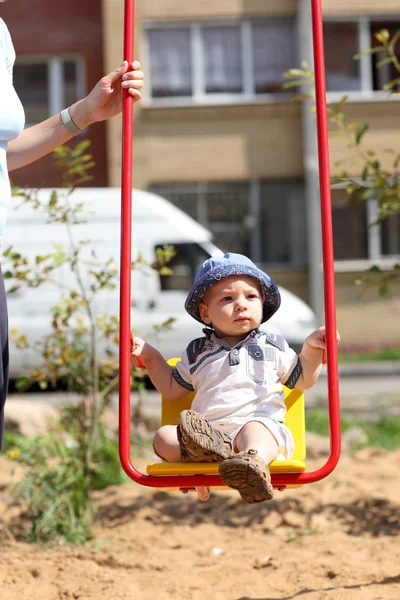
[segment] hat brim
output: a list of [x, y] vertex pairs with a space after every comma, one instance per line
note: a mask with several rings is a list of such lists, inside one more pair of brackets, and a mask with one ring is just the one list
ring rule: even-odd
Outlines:
[[214, 284], [223, 279], [230, 276], [247, 276], [256, 279], [260, 284], [263, 294], [263, 317], [261, 322], [264, 323], [273, 316], [280, 306], [281, 302], [281, 298], [279, 290], [276, 284], [269, 276], [259, 269], [239, 264], [233, 265], [223, 265], [215, 267], [206, 273], [191, 289], [188, 294], [185, 304], [185, 309], [194, 319], [201, 323], [205, 324], [200, 315], [199, 308], [202, 299], [206, 293]]

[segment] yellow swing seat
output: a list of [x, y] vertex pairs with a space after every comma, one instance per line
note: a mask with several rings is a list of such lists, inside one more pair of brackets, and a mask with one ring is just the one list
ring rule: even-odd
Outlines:
[[[291, 431], [294, 439], [295, 447], [293, 457], [289, 460], [273, 461], [270, 465], [271, 474], [303, 473], [306, 468], [305, 460], [306, 454], [304, 393], [299, 390], [290, 390], [284, 386], [284, 394], [287, 411], [285, 417], [285, 424]], [[158, 462], [147, 466], [147, 474], [154, 476], [187, 475], [218, 475], [218, 463], [178, 463]], [[189, 409], [196, 392], [191, 392], [178, 400], [172, 400], [162, 397], [161, 425], [172, 424], [178, 424], [179, 415], [182, 410]], [[175, 358], [168, 361], [171, 366], [175, 366], [179, 359]], [[213, 489], [230, 489], [224, 486]], [[297, 485], [288, 485], [285, 487], [300, 487]]]

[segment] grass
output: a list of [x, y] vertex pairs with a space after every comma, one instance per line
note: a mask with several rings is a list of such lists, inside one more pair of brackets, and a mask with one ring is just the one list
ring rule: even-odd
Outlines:
[[[343, 433], [350, 428], [356, 426], [361, 428], [368, 437], [368, 442], [364, 445], [378, 447], [388, 450], [392, 450], [400, 448], [400, 417], [396, 416], [385, 416], [376, 421], [364, 421], [354, 418], [348, 418], [342, 417], [341, 422], [341, 432]], [[306, 425], [307, 431], [313, 432], [325, 436], [329, 435], [329, 425], [327, 412], [317, 409], [313, 409], [306, 412]]]
[[386, 348], [388, 349], [377, 350], [369, 352], [364, 352], [344, 354], [339, 354], [339, 363], [345, 364], [346, 363], [356, 363], [367, 362], [396, 360], [400, 360], [400, 348]]
[[[105, 437], [98, 443], [93, 446], [93, 466], [92, 489], [99, 490], [112, 485], [118, 485], [127, 481], [127, 477], [124, 473], [120, 464], [118, 445], [118, 440]], [[10, 458], [32, 467], [38, 448], [50, 447], [52, 438], [49, 436], [42, 436], [34, 438], [27, 438], [16, 433], [6, 431], [4, 437], [4, 442], [2, 453]], [[137, 435], [133, 435], [131, 441], [131, 450], [133, 456], [142, 456], [148, 454], [152, 446], [152, 438], [144, 439]], [[72, 456], [75, 452], [74, 448], [67, 450]]]

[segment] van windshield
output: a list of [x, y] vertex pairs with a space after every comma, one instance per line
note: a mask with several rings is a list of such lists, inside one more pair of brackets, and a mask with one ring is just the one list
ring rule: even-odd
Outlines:
[[[168, 263], [168, 267], [174, 272], [170, 275], [160, 275], [161, 290], [166, 291], [176, 290], [179, 291], [188, 291], [192, 285], [196, 274], [201, 264], [210, 257], [210, 253], [197, 243], [172, 243], [173, 247], [176, 253], [172, 260]], [[154, 249], [162, 248], [167, 244], [157, 245]]]

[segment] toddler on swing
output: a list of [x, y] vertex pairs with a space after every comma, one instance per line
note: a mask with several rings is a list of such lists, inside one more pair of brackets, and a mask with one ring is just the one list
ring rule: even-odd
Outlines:
[[[278, 287], [273, 280], [244, 255], [230, 253], [206, 260], [201, 266], [185, 302], [185, 309], [193, 318], [205, 325], [204, 336], [193, 340], [184, 351], [175, 368], [170, 367], [157, 349], [135, 336], [131, 358], [133, 366], [140, 366], [140, 358], [144, 361], [152, 382], [161, 394], [170, 399], [179, 399], [191, 391], [196, 392], [191, 408], [181, 412], [178, 426], [165, 425], [156, 432], [153, 443], [156, 454], [166, 462], [219, 462], [219, 473], [222, 480], [229, 487], [239, 491], [242, 498], [249, 503], [265, 501], [274, 497], [268, 465], [274, 460], [290, 459], [295, 448], [290, 430], [284, 424], [285, 406], [282, 386], [304, 390], [312, 386], [319, 376], [325, 348], [325, 328], [321, 327], [308, 336], [299, 356], [292, 350], [282, 336], [269, 334], [260, 330], [260, 324], [267, 322], [278, 309], [281, 301]], [[209, 489], [196, 487], [200, 500], [208, 500]]]

